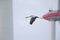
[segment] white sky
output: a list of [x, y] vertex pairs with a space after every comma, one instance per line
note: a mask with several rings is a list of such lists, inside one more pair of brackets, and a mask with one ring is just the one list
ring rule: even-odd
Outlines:
[[[14, 23], [13, 21], [14, 29], [14, 40], [49, 40], [49, 21], [42, 19], [36, 19], [36, 21], [32, 24], [34, 25], [30, 25], [29, 23], [29, 19], [24, 18], [30, 15], [35, 15], [41, 17], [42, 15], [47, 13], [49, 9], [49, 8], [55, 10], [57, 10], [57, 0], [13, 0], [13, 19]], [[60, 40], [60, 38], [58, 37], [60, 37], [59, 33], [60, 35], [60, 28], [58, 22], [57, 24], [56, 30], [57, 34], [57, 40]]]

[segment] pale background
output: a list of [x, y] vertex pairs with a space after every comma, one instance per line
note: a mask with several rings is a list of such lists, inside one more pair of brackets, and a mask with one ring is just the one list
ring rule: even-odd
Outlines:
[[[49, 40], [49, 30], [50, 26], [49, 25], [49, 21], [42, 19], [36, 19], [36, 21], [32, 24], [34, 25], [30, 25], [29, 23], [29, 19], [24, 18], [31, 15], [35, 15], [41, 17], [42, 17], [42, 15], [47, 13], [49, 9], [49, 8], [55, 10], [59, 9], [57, 8], [58, 6], [58, 0], [13, 0], [13, 24], [14, 28], [13, 26], [14, 30], [14, 40]], [[60, 25], [57, 21], [56, 26], [56, 39], [59, 40], [60, 40]]]

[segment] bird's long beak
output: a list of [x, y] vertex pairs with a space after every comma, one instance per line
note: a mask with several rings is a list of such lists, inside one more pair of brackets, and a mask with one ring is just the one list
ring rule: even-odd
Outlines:
[[40, 17], [38, 18], [42, 19], [44, 18]]

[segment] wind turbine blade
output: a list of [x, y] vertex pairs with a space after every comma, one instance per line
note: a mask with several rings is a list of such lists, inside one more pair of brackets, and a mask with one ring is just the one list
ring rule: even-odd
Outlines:
[[52, 12], [53, 10], [52, 11], [49, 7], [49, 12]]

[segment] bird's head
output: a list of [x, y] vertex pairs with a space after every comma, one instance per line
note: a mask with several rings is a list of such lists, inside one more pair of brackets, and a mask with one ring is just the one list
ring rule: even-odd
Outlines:
[[37, 15], [35, 18], [39, 18]]

